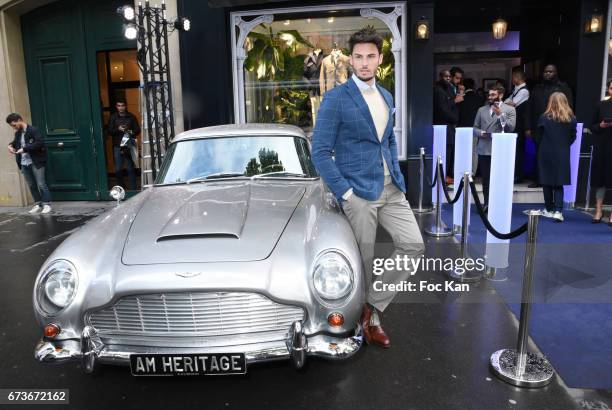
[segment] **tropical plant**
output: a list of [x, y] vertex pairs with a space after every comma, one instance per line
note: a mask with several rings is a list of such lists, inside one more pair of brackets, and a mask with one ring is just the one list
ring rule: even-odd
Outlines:
[[[302, 37], [298, 30], [283, 30], [274, 34], [272, 26], [260, 25], [268, 33], [252, 32], [248, 34], [250, 45], [245, 62], [245, 70], [255, 73], [258, 80], [268, 82], [272, 86], [262, 88], [263, 106], [267, 110], [259, 109], [260, 114], [258, 120], [299, 124], [305, 121], [296, 112], [296, 106], [306, 106], [308, 98], [308, 92], [295, 90], [295, 85], [290, 87], [276, 85], [280, 82], [292, 82], [302, 80], [304, 55], [295, 55], [300, 45], [315, 48], [312, 44]], [[304, 112], [308, 112], [307, 108], [300, 107]]]
[[395, 76], [394, 69], [395, 65], [394, 56], [391, 50], [392, 48], [392, 43], [391, 34], [387, 34], [383, 40], [382, 55], [383, 53], [383, 63], [378, 67], [376, 76], [380, 85], [382, 86], [393, 94], [395, 90], [394, 83], [395, 85]]

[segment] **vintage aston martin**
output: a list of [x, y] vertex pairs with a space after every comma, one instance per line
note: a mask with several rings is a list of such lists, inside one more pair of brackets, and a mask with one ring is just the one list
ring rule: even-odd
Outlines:
[[130, 366], [133, 375], [190, 375], [246, 372], [250, 363], [289, 358], [299, 369], [311, 355], [335, 360], [349, 357], [359, 350], [363, 340], [358, 323], [364, 298], [361, 258], [353, 233], [335, 198], [326, 188], [311, 163], [308, 141], [301, 130], [294, 126], [251, 124], [202, 128], [182, 133], [170, 144], [154, 185], [92, 220], [66, 239], [43, 264], [36, 280], [33, 295], [34, 310], [43, 335], [35, 349], [35, 358], [41, 362], [80, 361], [84, 372], [92, 372], [98, 363]]

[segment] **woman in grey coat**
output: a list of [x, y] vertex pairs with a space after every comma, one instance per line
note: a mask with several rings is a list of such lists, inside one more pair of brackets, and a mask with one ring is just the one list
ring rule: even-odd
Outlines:
[[554, 92], [549, 99], [547, 109], [540, 117], [538, 123], [539, 146], [538, 159], [538, 169], [539, 181], [542, 185], [546, 210], [540, 211], [543, 216], [552, 218], [557, 222], [563, 222], [563, 185], [571, 184], [570, 163], [570, 147], [576, 138], [576, 121], [573, 112], [568, 103], [567, 97], [562, 92]]

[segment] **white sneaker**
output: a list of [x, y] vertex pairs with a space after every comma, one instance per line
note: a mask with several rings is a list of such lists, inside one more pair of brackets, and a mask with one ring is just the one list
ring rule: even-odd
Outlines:
[[34, 214], [38, 213], [41, 209], [40, 205], [37, 204], [33, 206], [30, 211], [27, 212], [30, 214]]
[[43, 207], [42, 212], [40, 213], [45, 214], [50, 213], [52, 209], [50, 206], [51, 205], [45, 204]]
[[553, 213], [553, 220], [554, 218], [555, 222], [563, 222], [564, 220], [564, 218], [561, 212], [557, 211]]
[[540, 215], [547, 218], [554, 218], [554, 212], [548, 211], [544, 209], [542, 210], [540, 210]]

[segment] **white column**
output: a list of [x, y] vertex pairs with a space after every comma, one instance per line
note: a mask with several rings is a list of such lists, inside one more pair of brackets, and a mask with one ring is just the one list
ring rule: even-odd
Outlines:
[[[447, 125], [434, 125], [433, 127], [434, 131], [433, 138], [432, 168], [432, 183], [436, 173], [437, 166], [438, 156], [442, 156], [443, 168], [446, 171], [446, 135]], [[437, 195], [436, 189], [440, 187], [437, 184], [432, 190], [432, 203], [437, 204]]]
[[571, 206], [575, 204], [576, 199], [577, 181], [581, 147], [583, 127], [583, 123], [578, 123], [576, 127], [576, 138], [570, 149], [570, 163], [571, 181], [570, 185], [564, 185], [564, 202]]
[[[511, 225], [515, 158], [517, 133], [493, 133], [492, 138], [492, 148], [488, 218], [494, 229], [501, 233], [510, 233]], [[486, 244], [486, 253], [485, 262], [488, 267], [499, 268], [504, 268], [508, 266], [509, 240], [500, 240], [487, 231]]]
[[[457, 190], [461, 180], [465, 172], [471, 172], [472, 168], [473, 138], [473, 128], [469, 127], [456, 127], [455, 142], [454, 173], [454, 197], [456, 196]], [[453, 224], [455, 228], [460, 229], [462, 225], [463, 201], [464, 200], [460, 199], [453, 205]], [[462, 195], [469, 190], [469, 186], [464, 188]], [[468, 208], [468, 226], [469, 222], [470, 212]]]

